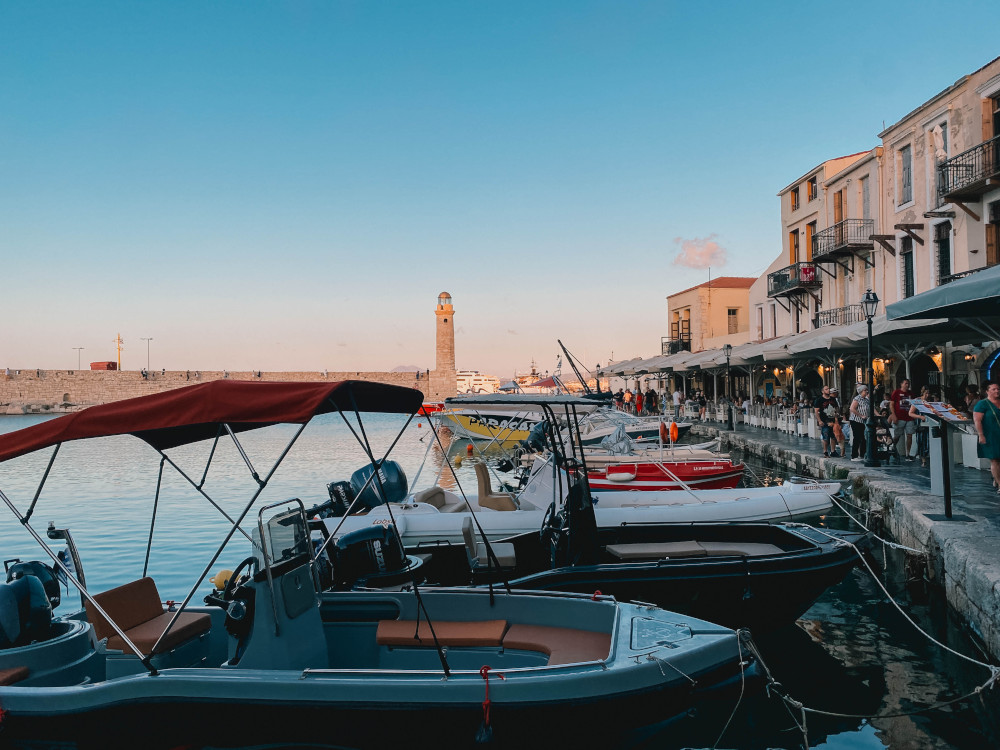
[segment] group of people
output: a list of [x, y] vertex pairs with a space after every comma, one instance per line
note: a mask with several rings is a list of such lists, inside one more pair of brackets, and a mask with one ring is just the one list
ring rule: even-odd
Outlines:
[[644, 392], [638, 387], [634, 393], [631, 389], [620, 389], [614, 395], [614, 403], [618, 410], [641, 416], [660, 414], [660, 396], [651, 386]]

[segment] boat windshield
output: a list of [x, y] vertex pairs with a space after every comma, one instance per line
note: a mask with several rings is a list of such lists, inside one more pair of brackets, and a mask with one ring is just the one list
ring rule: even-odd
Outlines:
[[267, 553], [273, 566], [298, 557], [309, 554], [309, 542], [310, 536], [301, 507], [297, 505], [272, 516], [263, 527], [265, 540], [267, 545]]

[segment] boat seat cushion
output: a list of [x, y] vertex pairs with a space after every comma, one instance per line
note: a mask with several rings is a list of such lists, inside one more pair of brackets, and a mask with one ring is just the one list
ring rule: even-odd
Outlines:
[[633, 543], [606, 545], [608, 553], [621, 560], [642, 559], [715, 556], [760, 556], [784, 553], [780, 547], [767, 543], [739, 542], [700, 542], [691, 540], [689, 541], [654, 543]]
[[464, 512], [469, 512], [469, 507], [467, 502], [463, 500], [458, 502], [443, 505], [439, 509], [441, 513]]
[[21, 666], [9, 668], [0, 669], [0, 686], [12, 685], [23, 680], [29, 676], [29, 667]]
[[[470, 565], [473, 569], [493, 567], [486, 544], [480, 541], [475, 534], [471, 518], [466, 518], [463, 522], [462, 531]], [[498, 563], [501, 568], [513, 568], [516, 564], [515, 550], [513, 543], [492, 542], [490, 545]]]
[[[504, 620], [487, 620], [483, 621], [433, 621], [433, 629], [440, 646], [459, 647], [473, 647], [477, 646], [500, 647], [508, 623]], [[381, 620], [377, 625], [376, 640], [379, 645], [396, 647], [419, 646], [434, 646], [434, 640], [426, 620], [420, 620], [418, 631], [416, 620]]]
[[503, 640], [504, 649], [542, 652], [549, 656], [548, 664], [553, 665], [604, 660], [609, 657], [611, 649], [611, 634], [573, 629], [532, 625], [516, 624], [510, 626]]
[[607, 545], [606, 549], [608, 553], [619, 559], [671, 558], [676, 557], [702, 557], [707, 555], [707, 551], [696, 541], [687, 541], [652, 543], [631, 543]]
[[446, 496], [444, 490], [439, 486], [432, 486], [414, 494], [413, 498], [414, 502], [423, 503], [428, 504], [440, 509], [446, 504]]
[[[164, 611], [155, 583], [151, 577], [145, 577], [93, 596], [98, 604], [144, 654], [150, 654], [153, 646], [175, 613]], [[211, 626], [211, 618], [208, 614], [183, 612], [168, 635], [157, 650], [157, 654], [170, 650], [182, 642], [209, 630]], [[100, 639], [108, 638], [108, 648], [129, 651], [124, 640], [88, 600], [85, 607], [88, 620], [93, 624], [96, 637]]]

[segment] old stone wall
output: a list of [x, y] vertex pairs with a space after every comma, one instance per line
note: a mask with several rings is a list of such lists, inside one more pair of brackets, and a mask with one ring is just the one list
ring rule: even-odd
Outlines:
[[0, 413], [18, 413], [70, 411], [82, 407], [162, 392], [180, 387], [227, 378], [246, 381], [331, 382], [351, 379], [364, 380], [415, 388], [422, 391], [428, 400], [440, 400], [455, 393], [456, 386], [454, 373], [448, 378], [447, 373], [346, 371], [342, 372], [171, 371], [156, 371], [144, 376], [140, 371], [112, 371], [23, 369], [0, 372]]

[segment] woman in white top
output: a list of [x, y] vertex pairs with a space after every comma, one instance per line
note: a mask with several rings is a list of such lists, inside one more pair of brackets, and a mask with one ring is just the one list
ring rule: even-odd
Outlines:
[[852, 432], [852, 461], [857, 462], [864, 460], [867, 450], [867, 444], [865, 430], [871, 407], [868, 388], [866, 384], [857, 384], [857, 394], [852, 401], [849, 410], [849, 420]]

